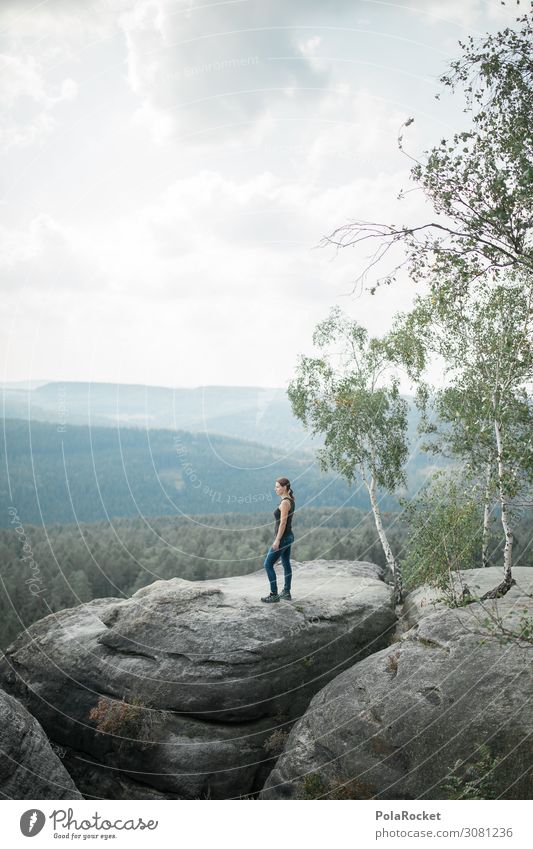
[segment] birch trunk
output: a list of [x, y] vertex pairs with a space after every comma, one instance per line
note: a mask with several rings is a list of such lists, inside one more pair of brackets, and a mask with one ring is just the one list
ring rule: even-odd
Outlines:
[[488, 555], [490, 516], [491, 511], [490, 506], [490, 487], [492, 475], [492, 463], [489, 459], [487, 466], [484, 497], [484, 514], [482, 540], [482, 567], [489, 567]]
[[501, 508], [501, 514], [502, 524], [505, 536], [504, 557], [504, 579], [506, 584], [510, 586], [512, 578], [512, 552], [514, 537], [512, 529], [509, 520], [509, 512], [507, 500], [505, 493], [504, 477], [505, 473], [503, 458], [503, 449], [501, 427], [500, 421], [496, 418], [494, 422], [496, 442], [497, 446], [497, 460], [498, 480], [499, 496]]
[[369, 483], [365, 481], [369, 494], [376, 527], [378, 534], [388, 565], [392, 572], [394, 578], [395, 604], [401, 604], [403, 597], [403, 590], [401, 572], [399, 564], [393, 554], [383, 526], [380, 508], [377, 498], [377, 488], [374, 474], [372, 472]]

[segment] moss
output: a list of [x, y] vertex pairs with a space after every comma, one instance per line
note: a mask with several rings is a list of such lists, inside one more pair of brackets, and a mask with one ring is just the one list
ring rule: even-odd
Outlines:
[[357, 778], [349, 779], [342, 775], [338, 775], [334, 777], [327, 777], [318, 772], [307, 774], [298, 784], [298, 799], [334, 799], [338, 800], [351, 799], [372, 799], [377, 791], [374, 786]]
[[308, 773], [301, 782], [301, 789], [303, 794], [303, 798], [312, 799], [317, 799], [324, 795], [328, 789], [327, 781], [318, 773]]

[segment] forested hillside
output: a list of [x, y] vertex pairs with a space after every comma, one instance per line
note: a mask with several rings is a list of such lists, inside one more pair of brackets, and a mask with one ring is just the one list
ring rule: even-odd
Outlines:
[[[8, 508], [15, 506], [21, 521], [37, 524], [56, 522], [97, 521], [108, 518], [230, 512], [253, 513], [273, 505], [275, 477], [283, 474], [291, 479], [300, 504], [312, 506], [353, 506], [368, 510], [368, 497], [361, 487], [350, 486], [337, 475], [321, 473], [311, 452], [302, 448], [286, 453], [254, 442], [213, 434], [155, 429], [65, 426], [6, 418], [4, 448], [0, 461], [0, 527], [9, 525]], [[415, 482], [423, 478], [433, 460], [417, 454], [409, 465]], [[384, 509], [397, 509], [398, 501], [387, 494], [383, 501]]]

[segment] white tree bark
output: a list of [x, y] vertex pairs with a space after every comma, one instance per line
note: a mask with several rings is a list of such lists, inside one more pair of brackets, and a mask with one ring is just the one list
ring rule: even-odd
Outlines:
[[492, 463], [490, 459], [487, 465], [484, 498], [484, 513], [482, 539], [482, 567], [489, 567], [488, 553], [490, 518], [491, 509], [490, 498], [490, 487], [492, 475]]
[[395, 598], [396, 604], [400, 604], [403, 598], [403, 591], [401, 571], [399, 563], [394, 556], [391, 548], [383, 525], [381, 513], [377, 497], [377, 490], [375, 477], [374, 473], [371, 473], [370, 482], [365, 479], [370, 498], [372, 510], [377, 531], [388, 565], [392, 572], [394, 579]]
[[510, 586], [512, 578], [512, 551], [514, 539], [514, 535], [509, 520], [509, 511], [507, 498], [505, 494], [505, 470], [503, 456], [503, 447], [501, 427], [500, 421], [496, 418], [494, 422], [497, 451], [498, 486], [501, 509], [501, 516], [502, 524], [505, 536], [504, 557], [504, 581]]

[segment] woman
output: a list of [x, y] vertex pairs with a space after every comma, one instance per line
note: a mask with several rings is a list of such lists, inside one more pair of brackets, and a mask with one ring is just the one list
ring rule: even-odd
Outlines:
[[[266, 556], [264, 564], [270, 583], [271, 592], [268, 596], [262, 597], [261, 601], [267, 603], [278, 602], [282, 599], [292, 599], [290, 593], [292, 573], [290, 559], [290, 552], [294, 537], [292, 530], [292, 517], [295, 507], [295, 502], [289, 479], [282, 477], [275, 482], [275, 493], [282, 498], [279, 507], [274, 511], [276, 536], [274, 541]], [[276, 574], [274, 565], [280, 556], [284, 570], [284, 590], [278, 595]]]

